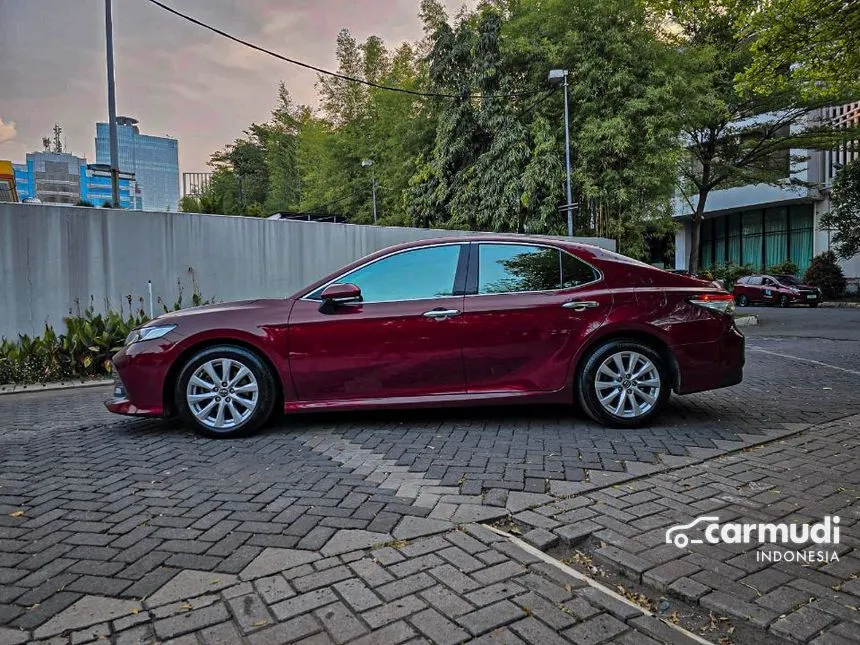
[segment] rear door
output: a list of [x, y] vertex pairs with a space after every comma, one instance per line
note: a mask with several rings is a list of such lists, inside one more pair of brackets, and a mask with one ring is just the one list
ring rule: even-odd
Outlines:
[[473, 242], [471, 246], [463, 317], [463, 353], [468, 393], [518, 393], [555, 391], [565, 386], [577, 347], [589, 328], [606, 320], [612, 305], [612, 296], [606, 288], [598, 271], [578, 258], [554, 246], [508, 242]]

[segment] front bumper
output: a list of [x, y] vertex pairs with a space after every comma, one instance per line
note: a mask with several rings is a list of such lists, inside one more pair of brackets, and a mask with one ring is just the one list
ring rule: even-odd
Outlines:
[[160, 417], [165, 415], [164, 400], [164, 386], [171, 360], [173, 345], [162, 342], [159, 346], [158, 341], [145, 342], [133, 344], [122, 349], [113, 357], [114, 390], [111, 398], [104, 403], [109, 411], [119, 414], [138, 416], [151, 416]]

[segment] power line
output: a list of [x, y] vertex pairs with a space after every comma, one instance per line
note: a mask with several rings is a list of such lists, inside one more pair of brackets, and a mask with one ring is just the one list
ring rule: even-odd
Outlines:
[[378, 89], [402, 93], [416, 96], [442, 98], [511, 98], [536, 94], [544, 90], [540, 89], [512, 93], [491, 95], [451, 94], [432, 92], [426, 92], [385, 85], [327, 70], [283, 55], [235, 36], [186, 14], [163, 3], [158, 0], [148, 0], [149, 2], [166, 11], [192, 23], [235, 42], [288, 63], [314, 71], [320, 74], [334, 77], [347, 81], [361, 84]]

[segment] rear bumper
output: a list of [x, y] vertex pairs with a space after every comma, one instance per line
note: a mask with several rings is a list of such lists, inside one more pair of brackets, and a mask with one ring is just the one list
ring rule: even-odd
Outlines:
[[722, 336], [714, 341], [689, 344], [673, 347], [679, 370], [679, 383], [678, 394], [687, 394], [737, 385], [743, 380], [743, 368], [745, 364], [745, 338], [732, 321]]

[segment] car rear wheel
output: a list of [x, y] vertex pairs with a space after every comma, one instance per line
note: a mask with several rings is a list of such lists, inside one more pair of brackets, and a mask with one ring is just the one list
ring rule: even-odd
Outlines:
[[779, 299], [779, 303], [780, 307], [789, 307], [790, 305], [789, 299], [788, 296], [783, 294], [784, 295], [781, 295]]
[[660, 412], [669, 396], [671, 387], [668, 370], [659, 354], [649, 346], [636, 341], [616, 340], [600, 346], [589, 355], [579, 373], [577, 387], [580, 404], [584, 410], [592, 419], [606, 426], [620, 428], [632, 428], [646, 425]]
[[229, 345], [208, 347], [194, 355], [183, 367], [178, 379], [174, 395], [176, 408], [184, 422], [204, 436], [215, 438], [231, 438], [250, 435], [258, 429], [271, 415], [275, 399], [275, 380], [269, 369], [257, 355], [241, 347]]
[[748, 297], [745, 295], [740, 295], [737, 299], [737, 305], [741, 307], [745, 307], [748, 306], [749, 302]]

